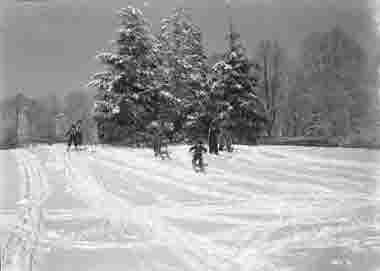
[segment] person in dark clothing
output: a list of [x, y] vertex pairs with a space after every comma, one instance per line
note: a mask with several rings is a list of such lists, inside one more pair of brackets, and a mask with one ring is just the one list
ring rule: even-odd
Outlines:
[[160, 155], [161, 159], [171, 159], [168, 147], [168, 144], [167, 139], [163, 139], [161, 140], [160, 149]]
[[215, 123], [211, 123], [209, 130], [208, 138], [209, 148], [209, 152], [211, 153], [218, 154], [218, 131], [217, 127]]
[[72, 144], [74, 144], [76, 148], [76, 128], [74, 124], [72, 124], [69, 130], [66, 132], [65, 137], [68, 137], [67, 144], [67, 150], [68, 152]]
[[218, 138], [218, 144], [219, 142], [218, 151], [224, 151], [226, 143], [225, 142], [225, 138], [223, 133], [221, 133]]
[[155, 131], [154, 135], [153, 136], [153, 141], [152, 139], [154, 153], [155, 157], [159, 156], [161, 152], [161, 146], [162, 142], [161, 135], [159, 132], [160, 131]]
[[227, 150], [228, 152], [232, 152], [233, 150], [233, 141], [232, 136], [230, 132], [227, 132], [226, 135], [226, 144]]
[[203, 157], [203, 152], [207, 152], [207, 150], [203, 145], [203, 143], [200, 139], [196, 144], [189, 149], [190, 152], [193, 152], [193, 157], [192, 162], [193, 168], [196, 168], [197, 166], [202, 170], [204, 170]]
[[228, 152], [232, 152], [233, 151], [232, 144], [232, 137], [231, 133], [228, 129], [224, 128], [222, 128], [219, 135], [219, 151], [224, 151], [225, 149], [226, 148]]
[[75, 144], [76, 148], [77, 147], [82, 145], [83, 141], [83, 136], [81, 126], [81, 120], [78, 120], [76, 124], [75, 142]]

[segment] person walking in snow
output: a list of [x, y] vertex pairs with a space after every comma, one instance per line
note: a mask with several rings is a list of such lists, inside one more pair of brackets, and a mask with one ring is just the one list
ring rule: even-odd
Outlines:
[[213, 121], [210, 125], [208, 136], [209, 152], [212, 154], [218, 154], [218, 129], [216, 123]]
[[161, 151], [162, 140], [160, 131], [158, 130], [157, 129], [154, 133], [152, 143], [154, 152], [154, 156], [156, 157], [160, 155]]
[[232, 152], [233, 150], [233, 138], [231, 132], [227, 130], [226, 132], [225, 139], [227, 150], [228, 152]]
[[67, 137], [67, 151], [69, 151], [72, 144], [76, 145], [75, 146], [75, 148], [77, 148], [76, 143], [76, 129], [75, 124], [72, 124], [69, 130], [65, 133], [65, 137]]
[[220, 132], [219, 137], [219, 151], [224, 151], [225, 147], [229, 153], [233, 151], [232, 144], [232, 137], [231, 133], [227, 128], [223, 127]]
[[161, 139], [160, 146], [160, 156], [162, 160], [167, 159], [171, 159], [170, 154], [168, 147], [168, 140], [166, 137], [165, 139]]
[[203, 145], [203, 144], [202, 140], [198, 140], [198, 142], [193, 146], [189, 149], [189, 152], [193, 152], [193, 156], [192, 163], [194, 169], [196, 169], [198, 166], [202, 172], [204, 170], [203, 155], [204, 152], [207, 152], [207, 150]]
[[78, 120], [75, 126], [76, 127], [75, 136], [75, 145], [76, 147], [81, 146], [82, 146], [83, 140], [82, 128], [81, 125], [82, 121], [80, 120]]
[[86, 122], [87, 126], [83, 134], [85, 134], [86, 141], [89, 147], [90, 151], [95, 151], [95, 147], [99, 142], [99, 138], [97, 125], [96, 121], [92, 118], [89, 118]]

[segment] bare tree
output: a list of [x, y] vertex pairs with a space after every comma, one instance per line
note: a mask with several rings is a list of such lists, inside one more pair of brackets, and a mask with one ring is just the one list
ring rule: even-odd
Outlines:
[[369, 114], [368, 110], [372, 95], [370, 92], [371, 87], [370, 68], [366, 53], [355, 40], [352, 39], [337, 26], [330, 31], [325, 33], [314, 33], [308, 36], [303, 44], [302, 59], [302, 74], [305, 85], [303, 92], [308, 94], [309, 99], [308, 103], [310, 107], [307, 121], [305, 125], [303, 133], [318, 134], [323, 134], [328, 136], [345, 138], [354, 131], [363, 121]]
[[263, 98], [265, 102], [268, 120], [267, 125], [267, 132], [269, 136], [276, 135], [280, 135], [282, 130], [281, 127], [281, 123], [278, 118], [280, 107], [285, 105], [284, 101], [285, 89], [286, 78], [284, 69], [285, 67], [285, 52], [279, 45], [278, 41], [264, 40], [260, 42], [257, 52], [257, 56], [260, 67], [261, 75], [261, 79], [260, 86]]
[[43, 98], [41, 102], [43, 103], [46, 110], [47, 119], [46, 117], [47, 124], [46, 125], [47, 133], [49, 140], [56, 140], [58, 135], [56, 133], [56, 116], [61, 113], [62, 113], [63, 109], [63, 105], [61, 100], [60, 100], [56, 94], [51, 94]]

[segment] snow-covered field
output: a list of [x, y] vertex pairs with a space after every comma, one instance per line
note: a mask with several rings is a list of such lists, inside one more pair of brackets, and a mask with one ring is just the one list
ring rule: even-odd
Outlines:
[[324, 270], [363, 270], [380, 271], [380, 188], [378, 184], [380, 175], [380, 152], [359, 149], [315, 148], [280, 146], [237, 147], [237, 152], [205, 157], [208, 166], [205, 174], [193, 172], [187, 146], [170, 147], [172, 160], [154, 159], [152, 150], [109, 147], [99, 147], [94, 151], [66, 152], [64, 145], [40, 146], [0, 152], [0, 240], [3, 244], [18, 219], [20, 208], [16, 203], [31, 204], [21, 198], [28, 195], [37, 202], [32, 209], [41, 215], [32, 215], [43, 227], [38, 232], [39, 247], [50, 249], [42, 251], [34, 270], [83, 271], [152, 270], [156, 271], [187, 270], [248, 270]]

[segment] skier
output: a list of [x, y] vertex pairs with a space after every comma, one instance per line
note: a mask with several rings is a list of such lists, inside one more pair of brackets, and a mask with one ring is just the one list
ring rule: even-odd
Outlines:
[[78, 120], [76, 124], [75, 142], [76, 147], [78, 146], [82, 146], [83, 140], [83, 138], [81, 126], [82, 121], [80, 120]]
[[231, 133], [228, 130], [226, 133], [226, 144], [227, 150], [228, 152], [232, 152], [233, 150], [233, 142]]
[[90, 118], [87, 122], [87, 129], [84, 131], [88, 132], [85, 134], [87, 135], [86, 138], [87, 144], [89, 145], [90, 149], [90, 151], [95, 151], [95, 147], [99, 142], [99, 138], [97, 125], [94, 119]]
[[219, 140], [219, 151], [223, 151], [225, 146], [228, 152], [232, 152], [232, 138], [231, 134], [228, 130], [227, 128], [222, 128], [220, 133]]
[[209, 150], [210, 153], [218, 154], [218, 130], [215, 122], [213, 121], [210, 125], [208, 136]]
[[159, 130], [156, 130], [154, 133], [152, 142], [153, 144], [154, 156], [156, 157], [160, 155], [161, 151], [161, 145], [162, 143], [161, 134]]
[[167, 140], [161, 140], [160, 148], [159, 153], [162, 160], [166, 159], [164, 158], [171, 159], [168, 148], [168, 144]]
[[219, 143], [218, 149], [219, 151], [223, 151], [226, 145], [226, 141], [225, 134], [223, 129], [221, 129], [221, 131], [218, 137], [218, 145]]
[[75, 124], [72, 124], [69, 130], [66, 132], [65, 137], [68, 137], [67, 144], [67, 151], [69, 151], [72, 144], [76, 145], [75, 146], [75, 148], [77, 148], [76, 143], [76, 129]]
[[207, 152], [207, 150], [203, 145], [203, 144], [202, 140], [198, 140], [198, 142], [193, 146], [189, 149], [189, 152], [193, 152], [193, 156], [192, 163], [194, 169], [196, 170], [197, 166], [201, 171], [204, 171], [203, 154], [203, 152]]

